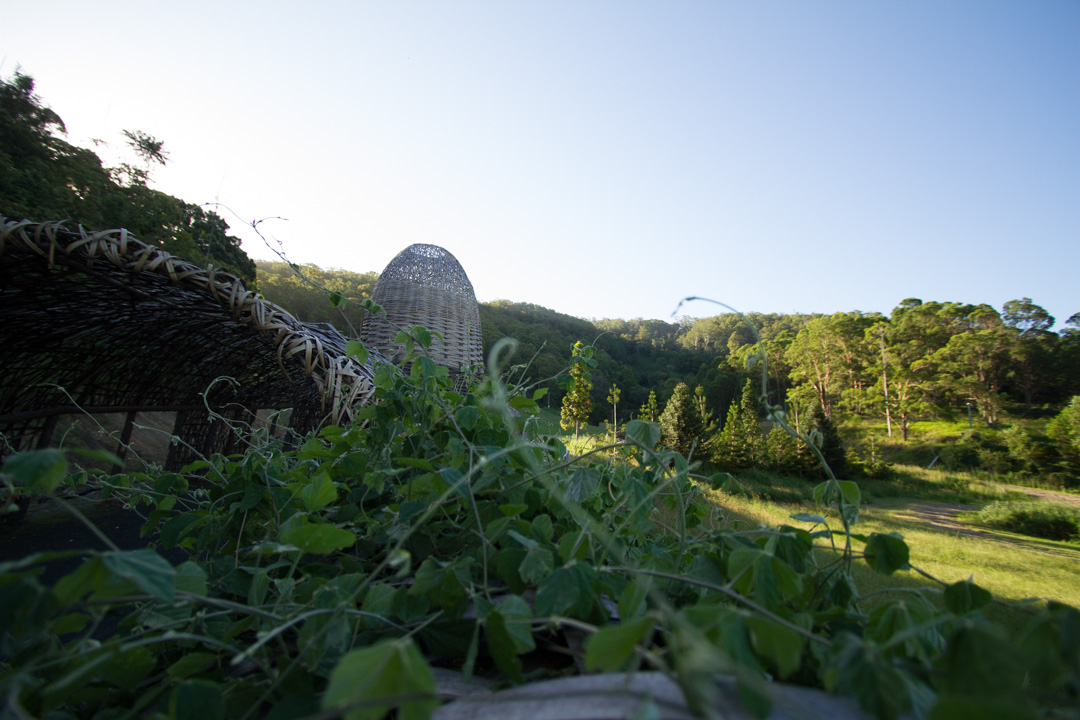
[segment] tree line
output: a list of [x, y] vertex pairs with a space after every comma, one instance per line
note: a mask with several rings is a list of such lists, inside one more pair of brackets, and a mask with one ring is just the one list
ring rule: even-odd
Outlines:
[[[574, 347], [579, 341], [590, 347], [592, 392], [588, 411], [579, 416], [582, 423], [623, 422], [636, 418], [657, 420], [681, 385], [705, 422], [722, 428], [729, 413], [741, 400], [746, 379], [759, 373], [762, 350], [768, 374], [769, 402], [782, 406], [796, 427], [818, 427], [815, 411], [834, 424], [857, 417], [880, 419], [889, 435], [903, 442], [917, 420], [963, 417], [967, 413], [991, 427], [1000, 420], [1005, 407], [1036, 413], [1060, 410], [1080, 388], [1080, 314], [1074, 315], [1055, 333], [1055, 318], [1027, 297], [1006, 303], [1000, 312], [987, 305], [905, 299], [890, 314], [850, 312], [829, 315], [729, 313], [703, 318], [680, 318], [673, 321], [575, 318], [537, 305], [500, 300], [480, 305], [485, 356], [503, 336], [517, 339], [518, 349], [505, 373], [516, 382], [549, 388], [543, 403], [559, 408], [568, 389], [557, 380], [574, 361]], [[359, 325], [359, 309], [334, 308], [327, 300], [327, 290], [357, 300], [370, 296], [377, 274], [259, 262], [259, 282], [268, 298], [294, 311], [300, 318], [336, 324], [346, 334]]]

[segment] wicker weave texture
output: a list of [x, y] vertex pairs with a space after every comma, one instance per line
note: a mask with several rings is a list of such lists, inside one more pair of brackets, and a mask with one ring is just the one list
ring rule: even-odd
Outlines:
[[361, 330], [361, 340], [368, 347], [394, 360], [400, 360], [402, 349], [394, 341], [400, 328], [416, 324], [441, 335], [443, 339], [433, 338], [430, 354], [433, 361], [454, 371], [480, 364], [482, 360], [482, 343], [479, 310], [472, 285], [462, 266], [450, 252], [438, 246], [426, 244], [414, 244], [399, 253], [387, 266], [380, 276], [372, 293], [372, 300], [386, 311], [386, 321], [371, 315], [365, 317]]
[[93, 232], [56, 223], [17, 222], [0, 216], [0, 409], [0, 444], [16, 450], [32, 446], [50, 409], [66, 407], [130, 407], [171, 409], [240, 406], [251, 409], [295, 407], [294, 415], [339, 424], [349, 423], [355, 406], [371, 399], [374, 356], [366, 367], [345, 355], [346, 340], [331, 327], [304, 323], [244, 287], [238, 278], [211, 266], [203, 268], [141, 242], [125, 230]]

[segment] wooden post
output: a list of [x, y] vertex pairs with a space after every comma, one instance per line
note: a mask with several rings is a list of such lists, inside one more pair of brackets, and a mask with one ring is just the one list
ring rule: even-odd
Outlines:
[[[128, 449], [130, 444], [135, 418], [137, 414], [135, 411], [129, 411], [126, 415], [125, 422], [115, 455], [122, 461], [126, 459]], [[123, 462], [113, 465], [112, 471], [114, 475], [123, 472]]]

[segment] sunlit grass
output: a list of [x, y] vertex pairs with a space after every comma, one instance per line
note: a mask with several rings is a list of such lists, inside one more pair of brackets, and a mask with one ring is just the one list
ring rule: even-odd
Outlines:
[[[990, 608], [986, 614], [1013, 631], [1024, 625], [1029, 612], [1014, 605], [1031, 597], [1055, 600], [1080, 607], [1080, 544], [1038, 539], [1002, 532], [975, 536], [932, 526], [912, 508], [917, 504], [952, 503], [984, 497], [982, 505], [1007, 492], [987, 484], [971, 483], [961, 488], [952, 473], [905, 468], [907, 484], [895, 484], [896, 496], [875, 496], [861, 507], [860, 519], [852, 531], [860, 534], [897, 532], [902, 535], [910, 548], [912, 565], [942, 582], [951, 583], [971, 578], [1001, 601]], [[839, 519], [811, 501], [813, 482], [804, 481], [807, 491], [802, 493], [796, 480], [773, 477], [775, 487], [767, 488], [768, 473], [750, 473], [740, 476], [747, 494], [707, 491], [708, 500], [723, 509], [723, 528], [741, 531], [761, 525], [772, 527], [783, 524], [808, 527], [790, 517], [799, 512], [825, 515], [834, 529], [841, 529]], [[852, 571], [862, 595], [869, 599], [860, 605], [865, 612], [897, 589], [926, 589], [933, 600], [941, 586], [913, 571], [901, 571], [888, 576], [872, 571], [863, 561], [856, 561]], [[861, 481], [864, 496], [873, 494], [884, 481]], [[794, 496], [793, 502], [776, 501], [775, 497]], [[904, 487], [921, 494], [903, 494]], [[861, 551], [861, 543], [854, 542], [855, 551]], [[823, 549], [823, 560], [832, 553]]]

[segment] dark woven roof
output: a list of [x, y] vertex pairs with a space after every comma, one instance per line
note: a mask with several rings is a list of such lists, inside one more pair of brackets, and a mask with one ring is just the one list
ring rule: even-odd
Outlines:
[[231, 402], [253, 409], [294, 407], [319, 421], [348, 422], [354, 406], [371, 398], [373, 370], [345, 357], [345, 338], [330, 326], [306, 324], [246, 289], [237, 277], [212, 267], [202, 268], [143, 243], [122, 229], [96, 233], [58, 223], [19, 222], [0, 216], [0, 428], [10, 448], [26, 447], [40, 427], [39, 418], [76, 406], [90, 412], [154, 409], [173, 410], [219, 408]]

